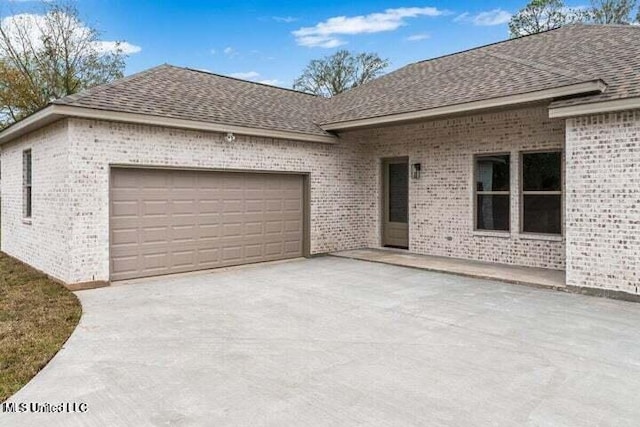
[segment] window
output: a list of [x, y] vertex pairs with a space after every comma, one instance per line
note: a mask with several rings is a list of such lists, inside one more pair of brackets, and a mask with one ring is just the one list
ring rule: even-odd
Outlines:
[[546, 152], [542, 153], [522, 153], [522, 232], [529, 233], [562, 234], [562, 186], [561, 169], [562, 157], [561, 152]]
[[31, 218], [32, 214], [32, 157], [31, 150], [27, 150], [23, 152], [23, 214], [25, 218]]
[[506, 154], [490, 155], [477, 156], [475, 160], [475, 212], [476, 221], [475, 230], [509, 231], [510, 227], [510, 155]]

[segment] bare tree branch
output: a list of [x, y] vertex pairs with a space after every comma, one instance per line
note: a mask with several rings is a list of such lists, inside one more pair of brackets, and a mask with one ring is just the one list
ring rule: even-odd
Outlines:
[[111, 81], [123, 75], [125, 56], [117, 43], [114, 50], [105, 50], [99, 42], [99, 32], [81, 21], [78, 12], [73, 3], [45, 3], [41, 14], [12, 15], [0, 21], [0, 104], [0, 126], [5, 126], [45, 106], [54, 99], [69, 95], [93, 86]]
[[365, 83], [379, 76], [388, 65], [388, 60], [380, 58], [376, 53], [365, 53], [355, 54], [345, 50], [339, 50], [334, 54], [321, 59], [312, 60], [303, 71], [302, 75], [294, 81], [293, 88], [302, 91], [326, 97], [330, 97]]

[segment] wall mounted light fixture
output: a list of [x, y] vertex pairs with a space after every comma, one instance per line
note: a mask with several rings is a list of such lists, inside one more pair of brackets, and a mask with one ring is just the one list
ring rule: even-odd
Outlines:
[[229, 143], [233, 143], [236, 139], [235, 135], [231, 132], [228, 132], [225, 137], [226, 141]]
[[411, 166], [411, 175], [413, 179], [420, 179], [421, 173], [421, 164], [419, 163], [413, 163]]

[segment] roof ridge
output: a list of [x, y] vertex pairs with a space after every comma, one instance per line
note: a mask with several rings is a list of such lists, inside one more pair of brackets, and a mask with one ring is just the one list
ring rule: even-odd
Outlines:
[[568, 24], [563, 26], [547, 30], [532, 34], [528, 34], [512, 38], [501, 40], [483, 45], [477, 46], [456, 52], [445, 54], [440, 56], [419, 61], [406, 65], [408, 66], [437, 60], [445, 58], [462, 54], [469, 53], [490, 47], [515, 41], [520, 40], [527, 38], [534, 37], [544, 34], [565, 29], [572, 26], [586, 26], [589, 24]]
[[579, 81], [592, 80], [593, 78], [586, 75], [557, 67], [550, 66], [543, 63], [530, 60], [496, 52], [482, 52], [486, 55], [507, 61], [533, 68], [537, 70], [551, 73], [574, 79]]
[[415, 64], [433, 61], [452, 56], [479, 50], [486, 48], [519, 40], [535, 37], [540, 35], [563, 30], [573, 27], [596, 27], [607, 28], [611, 27], [622, 28], [635, 28], [640, 30], [640, 25], [628, 24], [606, 24], [592, 23], [576, 22], [531, 34], [527, 34], [513, 38], [509, 38], [459, 51], [450, 53], [419, 61], [405, 65], [408, 66]]
[[222, 74], [216, 73], [211, 71], [199, 69], [195, 69], [190, 67], [184, 67], [167, 64], [170, 67], [204, 74], [228, 79], [237, 81], [245, 83], [248, 83], [265, 87], [283, 90], [305, 95], [313, 97], [320, 99], [326, 99], [326, 98], [310, 93], [297, 90], [291, 88], [287, 88], [249, 80], [239, 78]]
[[171, 65], [165, 63], [156, 66], [115, 80], [111, 82], [98, 85], [73, 94], [62, 97], [51, 102], [50, 104], [66, 104], [73, 103], [92, 95], [103, 92], [110, 88], [115, 87], [132, 80], [151, 73], [163, 68], [171, 67]]

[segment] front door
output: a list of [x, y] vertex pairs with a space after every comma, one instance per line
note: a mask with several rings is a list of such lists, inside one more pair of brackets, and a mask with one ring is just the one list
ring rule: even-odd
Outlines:
[[408, 158], [383, 159], [383, 192], [384, 196], [383, 211], [383, 234], [382, 242], [383, 246], [402, 248], [407, 249], [409, 237], [408, 234], [408, 217], [409, 213], [408, 204], [409, 182], [409, 169]]

